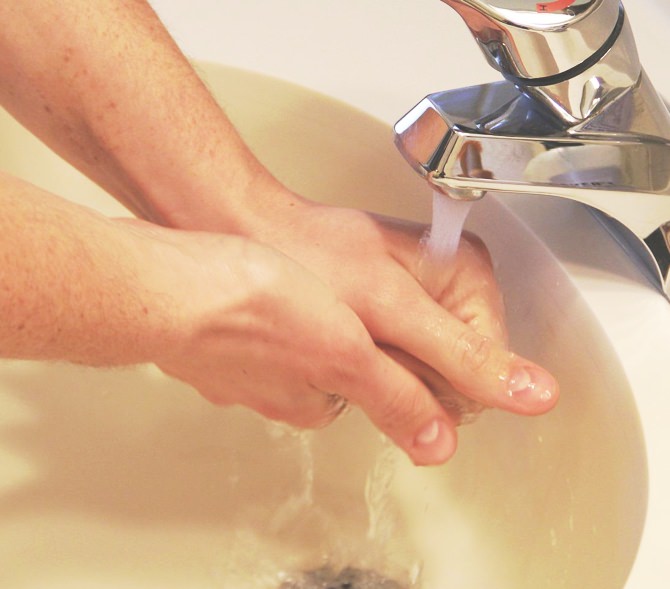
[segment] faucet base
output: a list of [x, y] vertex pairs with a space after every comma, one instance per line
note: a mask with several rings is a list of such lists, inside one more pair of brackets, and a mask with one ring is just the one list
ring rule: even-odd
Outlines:
[[643, 73], [636, 85], [620, 96], [595, 118], [575, 126], [568, 125], [542, 104], [508, 82], [499, 82], [433, 94], [425, 98], [395, 125], [396, 145], [407, 160], [435, 189], [457, 199], [476, 200], [489, 192], [559, 196], [586, 204], [616, 220], [619, 226], [612, 234], [646, 264], [655, 282], [667, 296], [670, 292], [670, 142], [663, 137], [670, 136], [670, 114]]

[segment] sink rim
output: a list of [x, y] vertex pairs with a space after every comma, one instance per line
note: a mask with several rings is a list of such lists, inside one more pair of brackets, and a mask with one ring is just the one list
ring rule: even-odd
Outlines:
[[[260, 77], [256, 74], [251, 74], [248, 72], [238, 72], [238, 75], [247, 76], [251, 75], [252, 77], [256, 78]], [[340, 108], [345, 108], [347, 112], [354, 113], [354, 111], [351, 107], [340, 104]], [[290, 85], [303, 92], [307, 92], [311, 95], [316, 94], [311, 91], [304, 89], [300, 89], [294, 85]], [[278, 83], [280, 84], [287, 85], [289, 83], [276, 79], [271, 82], [274, 83]], [[202, 65], [201, 68], [217, 68], [221, 69], [223, 66], [212, 66], [214, 65], [206, 66]], [[360, 116], [368, 119], [372, 119], [369, 116], [359, 112], [356, 116]], [[326, 97], [322, 97], [322, 99], [331, 103], [336, 103], [331, 99]], [[423, 212], [419, 211], [419, 213], [425, 215], [425, 209]]]

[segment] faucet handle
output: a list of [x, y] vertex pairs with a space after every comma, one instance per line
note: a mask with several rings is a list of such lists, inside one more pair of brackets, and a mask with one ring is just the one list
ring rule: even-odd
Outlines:
[[642, 71], [631, 28], [620, 0], [441, 0], [459, 13], [470, 29], [491, 65], [529, 96], [535, 97], [556, 116], [567, 124], [572, 125], [582, 122], [635, 86]]
[[582, 67], [612, 44], [615, 38], [622, 11], [619, 0], [441, 0], [458, 12], [470, 29], [491, 65], [509, 78], [518, 81], [572, 77], [571, 73]]

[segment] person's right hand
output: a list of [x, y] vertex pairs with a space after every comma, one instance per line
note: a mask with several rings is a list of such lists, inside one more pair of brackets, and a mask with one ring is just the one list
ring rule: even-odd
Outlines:
[[[370, 418], [418, 464], [439, 463], [449, 458], [455, 449], [455, 421], [447, 414], [420, 379], [377, 347], [356, 314], [336, 297], [335, 292], [299, 264], [272, 249], [242, 238], [205, 233], [174, 231], [134, 220], [130, 228], [141, 238], [143, 250], [150, 252], [154, 288], [172, 309], [172, 341], [166, 342], [154, 361], [164, 372], [192, 385], [207, 399], [218, 405], [243, 404], [269, 418], [302, 427], [318, 427], [331, 421], [344, 406], [342, 399], [363, 407]], [[404, 424], [386, 419], [391, 406], [412, 407], [413, 418]], [[416, 415], [423, 419], [425, 432], [417, 437]], [[444, 431], [435, 431], [435, 423], [439, 424]]]

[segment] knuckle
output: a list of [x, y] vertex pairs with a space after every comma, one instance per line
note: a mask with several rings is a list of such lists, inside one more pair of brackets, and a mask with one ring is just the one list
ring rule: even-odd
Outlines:
[[247, 290], [247, 295], [251, 298], [264, 298], [275, 290], [283, 275], [279, 256], [271, 255], [261, 246], [249, 241], [242, 241], [237, 246], [239, 250], [238, 259], [238, 272]]
[[454, 345], [454, 355], [459, 360], [461, 367], [467, 371], [476, 373], [481, 371], [488, 364], [493, 352], [493, 345], [491, 339], [481, 335], [473, 330], [464, 330], [458, 337]]
[[359, 334], [349, 334], [339, 338], [336, 342], [332, 342], [331, 349], [329, 355], [331, 360], [330, 363], [331, 379], [345, 386], [350, 385], [355, 381], [361, 379], [372, 361], [371, 354], [371, 344]]

